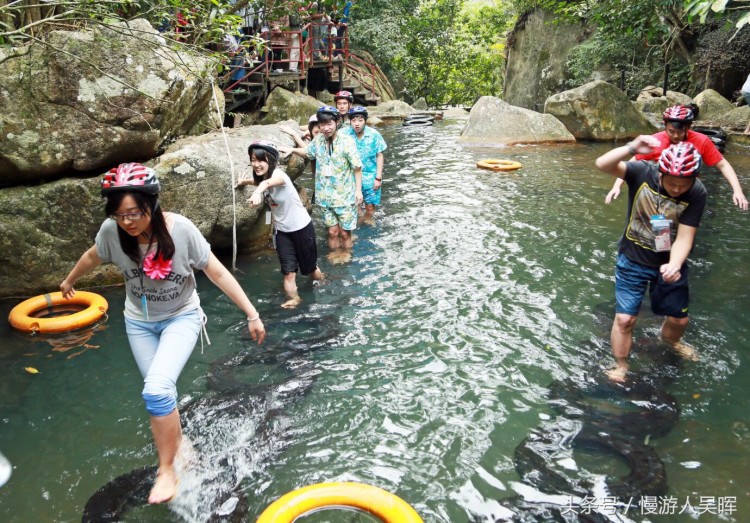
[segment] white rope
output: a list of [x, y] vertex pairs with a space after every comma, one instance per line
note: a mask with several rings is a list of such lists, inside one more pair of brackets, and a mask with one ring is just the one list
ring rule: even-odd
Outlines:
[[223, 138], [225, 145], [227, 156], [229, 160], [231, 176], [231, 182], [230, 189], [232, 196], [233, 217], [232, 240], [233, 238], [232, 261], [232, 270], [236, 272], [237, 244], [237, 223], [236, 200], [235, 185], [236, 187], [234, 167], [223, 122], [224, 116], [221, 112], [216, 94], [213, 80], [211, 80], [211, 85], [212, 93], [220, 124]]

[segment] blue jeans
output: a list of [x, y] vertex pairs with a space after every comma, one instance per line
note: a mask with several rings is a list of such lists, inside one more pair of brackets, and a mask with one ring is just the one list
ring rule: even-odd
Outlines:
[[688, 316], [689, 291], [688, 286], [688, 268], [686, 263], [681, 268], [681, 278], [675, 283], [666, 283], [661, 276], [659, 268], [646, 266], [632, 261], [624, 254], [618, 254], [615, 277], [616, 312], [633, 316], [638, 315], [646, 290], [649, 289], [651, 298], [651, 310], [657, 315], [683, 318]]
[[154, 322], [141, 321], [125, 318], [126, 331], [135, 360], [144, 379], [143, 395], [148, 412], [153, 416], [166, 416], [176, 408], [177, 393], [176, 382], [194, 348], [202, 327], [202, 311], [197, 309], [168, 319]]

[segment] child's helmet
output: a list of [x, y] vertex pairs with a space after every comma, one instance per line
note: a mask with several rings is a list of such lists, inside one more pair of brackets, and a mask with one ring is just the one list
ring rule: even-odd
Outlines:
[[368, 112], [365, 107], [361, 106], [355, 106], [348, 111], [348, 115], [350, 119], [355, 116], [362, 116], [366, 121], [368, 118]]
[[146, 167], [139, 163], [123, 163], [104, 174], [101, 183], [101, 193], [103, 197], [117, 191], [138, 191], [154, 195], [160, 193], [160, 184], [153, 169]]
[[702, 159], [700, 154], [692, 144], [688, 142], [681, 142], [672, 145], [664, 150], [661, 154], [658, 166], [661, 173], [672, 176], [681, 177], [695, 177], [702, 164]]

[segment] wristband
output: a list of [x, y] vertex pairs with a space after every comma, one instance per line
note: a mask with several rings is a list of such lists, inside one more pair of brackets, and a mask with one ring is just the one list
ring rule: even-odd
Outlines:
[[259, 314], [256, 314], [256, 316], [252, 318], [248, 316], [247, 318], [248, 322], [248, 323], [253, 322], [259, 320]]
[[627, 145], [628, 151], [631, 155], [635, 155], [636, 154], [636, 150], [633, 146], [631, 142], [628, 142]]
[[380, 181], [382, 181], [382, 177], [380, 178], [376, 177], [375, 180]]

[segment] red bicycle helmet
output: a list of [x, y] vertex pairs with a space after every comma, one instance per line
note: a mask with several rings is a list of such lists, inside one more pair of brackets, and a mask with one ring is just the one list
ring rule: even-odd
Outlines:
[[672, 145], [664, 150], [661, 154], [658, 166], [661, 173], [672, 176], [681, 177], [695, 177], [702, 164], [702, 159], [700, 154], [692, 144], [688, 142], [681, 142]]
[[345, 99], [349, 101], [351, 103], [353, 103], [354, 99], [352, 93], [348, 91], [344, 90], [340, 91], [334, 95], [334, 101], [336, 101], [339, 99]]
[[675, 122], [690, 123], [695, 120], [695, 114], [692, 108], [682, 105], [675, 105], [667, 108], [663, 114], [663, 120], [666, 122]]
[[160, 184], [153, 169], [144, 166], [138, 163], [123, 163], [105, 173], [101, 183], [101, 191], [102, 197], [117, 191], [138, 191], [154, 195], [160, 193]]

